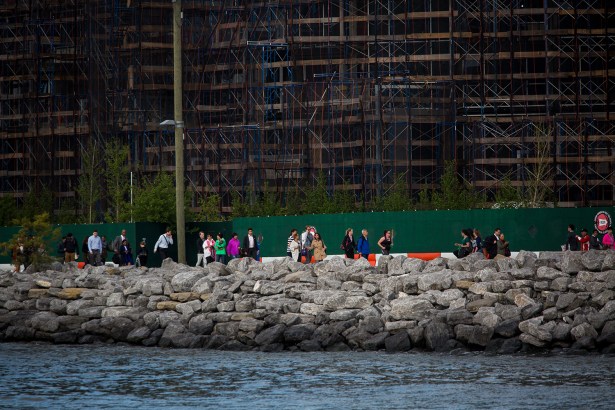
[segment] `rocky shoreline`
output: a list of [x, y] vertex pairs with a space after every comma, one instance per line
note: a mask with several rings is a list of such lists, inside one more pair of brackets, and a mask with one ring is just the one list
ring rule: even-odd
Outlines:
[[415, 349], [434, 351], [477, 350], [506, 354], [520, 351], [564, 349], [577, 352], [615, 353], [615, 251], [565, 252], [543, 252], [539, 256], [522, 250], [515, 258], [487, 260], [478, 252], [460, 260], [435, 259], [428, 262], [403, 256], [381, 258], [374, 268], [365, 259], [351, 260], [338, 257], [313, 265], [303, 265], [287, 258], [262, 264], [247, 258], [232, 261], [227, 265], [213, 263], [204, 268], [189, 267], [166, 260], [161, 268], [107, 267], [87, 267], [81, 271], [75, 264], [54, 264], [43, 272], [0, 272], [0, 341], [45, 341], [64, 344], [119, 343], [165, 347], [273, 351], [289, 350], [314, 351], [379, 350], [399, 352]]

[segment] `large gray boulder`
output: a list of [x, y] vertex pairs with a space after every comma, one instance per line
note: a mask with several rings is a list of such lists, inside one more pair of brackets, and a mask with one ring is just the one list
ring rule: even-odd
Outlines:
[[433, 309], [433, 305], [426, 300], [418, 297], [409, 296], [407, 297], [401, 298], [391, 301], [391, 317], [395, 320], [421, 320], [427, 318], [431, 309]]
[[436, 351], [440, 351], [447, 350], [448, 342], [451, 337], [448, 326], [441, 322], [435, 321], [431, 321], [425, 328], [424, 334], [425, 344], [428, 349]]
[[420, 274], [418, 281], [418, 289], [424, 292], [430, 290], [442, 290], [449, 289], [452, 284], [452, 271], [446, 270], [435, 272], [430, 272], [424, 273], [427, 271], [427, 267], [421, 275]]
[[190, 292], [197, 281], [205, 276], [202, 270], [197, 270], [191, 271], [177, 273], [171, 280], [171, 284], [175, 292]]

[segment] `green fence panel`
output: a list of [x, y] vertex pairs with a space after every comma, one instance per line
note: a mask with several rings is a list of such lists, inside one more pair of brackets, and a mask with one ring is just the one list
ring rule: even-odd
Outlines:
[[[161, 262], [159, 255], [153, 253], [153, 247], [160, 235], [166, 231], [166, 224], [144, 222], [134, 223], [88, 224], [77, 224], [57, 225], [53, 226], [60, 229], [60, 239], [68, 233], [72, 233], [79, 245], [79, 256], [78, 261], [84, 261], [84, 256], [81, 250], [83, 242], [92, 235], [93, 231], [97, 230], [100, 237], [105, 236], [109, 246], [124, 228], [133, 252], [133, 257], [136, 261], [136, 255], [140, 242], [144, 240], [149, 253], [147, 266], [160, 266]], [[223, 232], [226, 236], [232, 234], [232, 222], [190, 223], [186, 224], [186, 253], [187, 263], [191, 265], [196, 264], [196, 239], [198, 235], [198, 230], [202, 229], [206, 232], [211, 232], [214, 236], [218, 232]], [[10, 240], [14, 234], [18, 232], [20, 227], [0, 227], [0, 243]], [[177, 262], [177, 248], [176, 235], [174, 235], [174, 244], [169, 249], [169, 255]], [[49, 253], [53, 256], [61, 257], [57, 252], [57, 245], [58, 241], [48, 244]], [[0, 263], [5, 264], [11, 262], [11, 255], [0, 255]], [[106, 261], [111, 261], [112, 255], [110, 251]]]
[[[491, 209], [477, 210], [382, 212], [270, 217], [238, 218], [232, 221], [186, 224], [186, 256], [188, 264], [195, 265], [197, 256], [196, 242], [199, 229], [214, 236], [221, 231], [228, 240], [233, 232], [237, 232], [241, 242], [251, 226], [257, 237], [262, 237], [261, 256], [285, 256], [287, 239], [292, 227], [302, 232], [306, 225], [315, 226], [322, 236], [331, 256], [342, 254], [340, 245], [347, 228], [353, 228], [356, 239], [363, 228], [368, 229], [370, 246], [373, 253], [378, 253], [376, 244], [385, 229], [392, 229], [394, 233], [393, 253], [421, 252], [450, 252], [455, 249], [453, 244], [459, 241], [461, 228], [479, 228], [483, 238], [492, 233], [494, 228], [500, 227], [511, 244], [511, 250], [516, 251], [523, 249], [536, 251], [559, 250], [566, 238], [568, 223], [576, 224], [578, 234], [583, 226], [592, 231], [595, 215], [600, 211], [606, 211], [615, 218], [615, 207], [589, 208], [508, 209], [497, 210]], [[163, 223], [116, 223], [110, 224], [58, 225], [62, 237], [71, 231], [80, 244], [96, 230], [110, 242], [125, 228], [135, 256], [139, 243], [145, 239], [149, 253], [148, 266], [160, 266], [161, 261], [158, 255], [153, 253], [153, 246], [166, 227]], [[0, 242], [8, 241], [20, 227], [0, 227]], [[170, 249], [170, 255], [177, 261], [177, 242]], [[10, 263], [10, 255], [1, 255], [0, 263]], [[49, 244], [50, 254], [57, 255], [56, 244]], [[79, 260], [83, 261], [81, 251]]]
[[302, 232], [307, 224], [315, 226], [322, 236], [330, 255], [343, 254], [340, 245], [347, 228], [353, 228], [356, 239], [363, 228], [369, 230], [369, 240], [372, 253], [378, 253], [376, 244], [385, 229], [392, 229], [394, 233], [393, 253], [421, 252], [451, 252], [455, 249], [454, 243], [460, 241], [460, 231], [464, 228], [479, 228], [483, 238], [491, 234], [496, 227], [501, 228], [511, 245], [511, 250], [516, 251], [523, 249], [536, 251], [559, 250], [566, 238], [568, 224], [575, 224], [578, 234], [584, 226], [592, 232], [595, 214], [602, 210], [609, 212], [611, 216], [615, 215], [615, 207], [597, 208], [498, 209], [435, 211], [381, 212], [340, 214], [238, 218], [233, 221], [234, 229], [243, 237], [249, 227], [253, 228], [256, 236], [262, 235], [261, 256], [285, 256], [287, 239], [292, 227]]

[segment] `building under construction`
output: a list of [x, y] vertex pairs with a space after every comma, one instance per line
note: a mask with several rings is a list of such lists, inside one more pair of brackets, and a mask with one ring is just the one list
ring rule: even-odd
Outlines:
[[[221, 196], [223, 210], [228, 212], [233, 191], [246, 198], [265, 189], [284, 195], [302, 189], [322, 172], [331, 192], [343, 188], [368, 201], [386, 192], [401, 177], [414, 197], [420, 190], [437, 188], [446, 161], [455, 160], [459, 176], [491, 199], [505, 177], [521, 188], [540, 181], [554, 193], [552, 199], [568, 205], [613, 205], [615, 198], [615, 104], [615, 5], [609, 0], [284, 0], [274, 1], [220, 0], [182, 1], [182, 29], [186, 188], [194, 192], [194, 202], [215, 192]], [[145, 174], [174, 170], [174, 130], [161, 128], [160, 121], [173, 118], [172, 0], [0, 0], [0, 195], [22, 197], [25, 193], [49, 186], [57, 204], [75, 198], [83, 154], [116, 137], [129, 144], [131, 165]]]

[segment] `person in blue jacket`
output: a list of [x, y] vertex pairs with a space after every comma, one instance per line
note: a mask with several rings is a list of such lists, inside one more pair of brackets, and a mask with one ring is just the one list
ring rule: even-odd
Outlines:
[[370, 249], [368, 239], [368, 233], [367, 229], [363, 229], [362, 234], [359, 238], [357, 244], [357, 252], [363, 257], [367, 260], [370, 253]]

